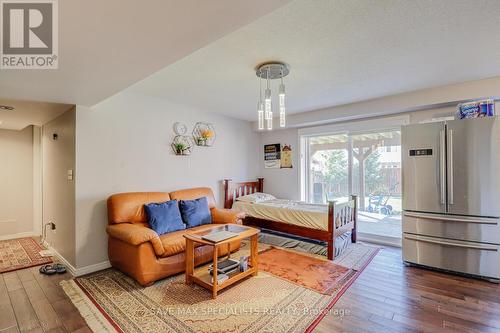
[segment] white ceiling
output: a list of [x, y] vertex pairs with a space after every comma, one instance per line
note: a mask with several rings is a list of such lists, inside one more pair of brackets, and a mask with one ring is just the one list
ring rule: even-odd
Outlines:
[[270, 60], [286, 61], [291, 67], [291, 73], [286, 79], [288, 112], [295, 113], [410, 91], [500, 75], [500, 0], [411, 0], [368, 1], [364, 0], [296, 0], [193, 53], [130, 88], [134, 92], [158, 97], [247, 120], [255, 120], [258, 91], [258, 81], [254, 72], [255, 65]]
[[10, 106], [16, 108], [13, 110], [0, 110], [0, 129], [17, 130], [21, 130], [30, 125], [35, 125], [40, 126], [48, 122], [73, 107], [73, 105], [41, 102], [31, 102], [25, 101], [4, 99], [0, 98], [0, 105]]
[[67, 0], [59, 2], [59, 70], [0, 70], [0, 98], [92, 105], [110, 96], [202, 47], [288, 2], [290, 0], [181, 0], [150, 0], [146, 1], [132, 0]]

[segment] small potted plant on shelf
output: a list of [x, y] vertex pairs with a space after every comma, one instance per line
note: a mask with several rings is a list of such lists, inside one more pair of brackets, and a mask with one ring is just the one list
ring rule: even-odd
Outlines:
[[213, 131], [209, 130], [203, 130], [200, 132], [200, 136], [197, 139], [197, 144], [200, 146], [207, 146], [207, 142], [210, 141], [208, 140], [214, 136], [214, 135]]
[[216, 134], [214, 126], [212, 124], [203, 122], [199, 122], [195, 124], [192, 134], [193, 141], [197, 146], [201, 146], [208, 147], [213, 145], [215, 140]]
[[177, 155], [184, 155], [184, 154], [186, 147], [183, 143], [178, 143], [174, 144], [174, 150]]
[[175, 140], [172, 144], [172, 148], [175, 154], [178, 155], [190, 155], [191, 150], [191, 146], [185, 142], [178, 142], [181, 140]]

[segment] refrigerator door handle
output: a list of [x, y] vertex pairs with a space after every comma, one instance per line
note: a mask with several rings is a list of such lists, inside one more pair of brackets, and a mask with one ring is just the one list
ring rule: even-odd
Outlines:
[[470, 249], [474, 249], [487, 251], [491, 251], [498, 252], [498, 247], [494, 245], [490, 245], [486, 244], [476, 243], [460, 241], [456, 241], [448, 240], [437, 238], [423, 236], [410, 234], [405, 234], [404, 237], [405, 239], [424, 242], [430, 243], [447, 246], [458, 247]]
[[453, 130], [450, 129], [448, 132], [448, 137], [447, 139], [448, 145], [447, 149], [448, 153], [448, 171], [449, 191], [448, 195], [449, 199], [449, 204], [452, 205], [454, 204], [454, 172], [453, 167], [454, 163], [453, 158]]
[[469, 223], [484, 224], [499, 225], [500, 219], [496, 218], [475, 217], [465, 216], [455, 216], [436, 214], [427, 213], [411, 212], [404, 212], [404, 216], [410, 217], [419, 218], [449, 222], [456, 222]]
[[439, 164], [440, 170], [439, 168], [440, 178], [440, 194], [441, 204], [444, 205], [446, 204], [446, 185], [445, 181], [446, 177], [446, 168], [445, 135], [445, 131], [441, 129], [440, 134], [440, 157], [439, 155], [440, 160]]

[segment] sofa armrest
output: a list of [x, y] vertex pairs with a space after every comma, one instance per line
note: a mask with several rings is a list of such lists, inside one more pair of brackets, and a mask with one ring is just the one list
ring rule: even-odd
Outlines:
[[228, 209], [224, 209], [214, 208], [211, 210], [212, 218], [212, 222], [216, 224], [226, 224], [230, 223], [235, 224], [242, 224], [242, 221], [246, 214], [242, 212], [238, 212], [234, 210]]
[[161, 256], [164, 252], [164, 248], [162, 243], [157, 233], [153, 230], [148, 227], [144, 224], [136, 223], [120, 223], [118, 224], [113, 224], [107, 226], [106, 230], [109, 236], [115, 238], [132, 245], [139, 245], [146, 242], [151, 242], [154, 250], [157, 256]]

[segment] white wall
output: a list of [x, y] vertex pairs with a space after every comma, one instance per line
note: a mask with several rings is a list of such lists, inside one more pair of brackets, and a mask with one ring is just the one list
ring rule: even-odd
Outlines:
[[[55, 232], [47, 229], [47, 237], [46, 241], [62, 256], [73, 266], [75, 263], [75, 182], [68, 179], [67, 170], [74, 170], [75, 166], [75, 110], [71, 109], [43, 126], [42, 146], [43, 152], [43, 219], [44, 223], [52, 222], [56, 224], [56, 228]], [[57, 140], [52, 139], [55, 132], [58, 136]]]
[[42, 226], [43, 220], [43, 180], [42, 167], [43, 163], [42, 156], [42, 127], [38, 126], [33, 126], [33, 235], [41, 235]]
[[[253, 132], [249, 123], [170, 103], [164, 100], [127, 93], [121, 93], [91, 108], [77, 107], [77, 132], [76, 149], [77, 153], [76, 178], [76, 264], [78, 268], [101, 263], [107, 261], [107, 237], [105, 231], [107, 220], [106, 200], [109, 195], [119, 192], [140, 191], [170, 191], [189, 187], [208, 186], [214, 189], [219, 205], [222, 205], [221, 180], [225, 178], [236, 180], [254, 179], [258, 176], [259, 170], [258, 161], [260, 139], [258, 133]], [[173, 136], [172, 125], [178, 121], [184, 122], [188, 127], [189, 134], [197, 121], [206, 121], [214, 124], [218, 136], [213, 147], [196, 147], [190, 157], [175, 156], [170, 147]]]
[[33, 126], [28, 126], [23, 131], [5, 130], [0, 130], [0, 225], [0, 237], [23, 233], [33, 233], [34, 214], [33, 203], [34, 193], [33, 170]]
[[[261, 141], [259, 149], [259, 160], [260, 174], [264, 179], [264, 192], [274, 194], [276, 197], [295, 200], [300, 200], [299, 185], [299, 144], [298, 129], [292, 128], [293, 129], [276, 130], [268, 132], [264, 132], [261, 136]], [[290, 144], [292, 149], [292, 168], [274, 169], [264, 169], [264, 145], [267, 144], [276, 144], [274, 143]]]

